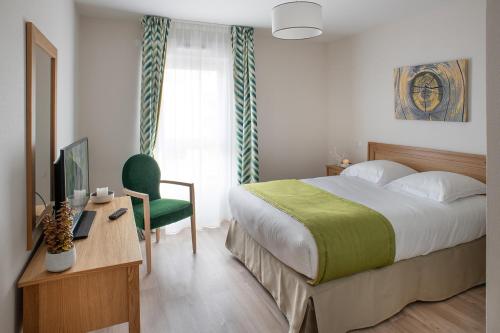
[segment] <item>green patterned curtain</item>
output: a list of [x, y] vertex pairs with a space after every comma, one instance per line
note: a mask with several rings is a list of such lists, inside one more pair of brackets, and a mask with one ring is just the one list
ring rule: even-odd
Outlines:
[[156, 140], [161, 99], [161, 92], [162, 88], [165, 64], [168, 31], [170, 26], [170, 19], [162, 17], [150, 16], [144, 16], [142, 20], [143, 29], [142, 54], [141, 98], [140, 121], [140, 152], [149, 155], [153, 155]]
[[231, 26], [231, 31], [234, 63], [233, 67], [234, 75], [234, 87], [236, 119], [237, 159], [237, 174], [239, 184], [245, 184], [259, 181], [258, 137], [257, 126], [256, 91], [254, 49], [254, 29], [250, 27]]

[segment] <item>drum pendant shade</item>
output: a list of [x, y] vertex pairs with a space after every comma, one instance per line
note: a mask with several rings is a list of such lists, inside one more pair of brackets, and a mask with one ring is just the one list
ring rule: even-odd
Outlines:
[[282, 39], [306, 39], [316, 37], [322, 34], [323, 25], [322, 24], [321, 5], [313, 2], [303, 1], [296, 1], [294, 2], [288, 2], [275, 6], [272, 11], [272, 33], [274, 37]]

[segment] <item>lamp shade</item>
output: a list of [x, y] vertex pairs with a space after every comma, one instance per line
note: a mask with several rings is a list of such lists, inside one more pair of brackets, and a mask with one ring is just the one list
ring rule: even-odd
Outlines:
[[291, 2], [283, 3], [274, 7], [272, 11], [272, 33], [274, 37], [282, 39], [303, 39], [312, 38], [321, 35], [323, 26], [322, 24], [321, 5], [313, 2], [303, 1]]

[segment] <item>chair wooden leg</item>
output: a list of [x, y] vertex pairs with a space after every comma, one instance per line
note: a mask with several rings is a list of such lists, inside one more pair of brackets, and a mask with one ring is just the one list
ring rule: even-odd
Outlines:
[[162, 229], [158, 228], [156, 230], [156, 242], [158, 243], [160, 241], [161, 235], [161, 230]]
[[190, 201], [192, 205], [191, 225], [191, 229], [192, 243], [193, 254], [196, 254], [196, 219], [195, 206], [196, 208], [195, 199], [195, 191], [194, 184], [191, 184], [190, 189]]
[[194, 213], [191, 217], [191, 228], [192, 244], [193, 254], [196, 254], [196, 222]]
[[147, 274], [151, 273], [152, 265], [152, 261], [151, 256], [152, 258], [151, 247], [151, 229], [150, 214], [149, 197], [144, 203], [144, 214], [145, 238], [146, 248], [147, 270]]
[[150, 228], [146, 227], [145, 234], [145, 241], [146, 251], [147, 269], [147, 273], [151, 273], [151, 232]]
[[146, 251], [147, 267], [147, 274], [151, 273], [151, 243], [151, 229], [150, 210], [150, 206], [149, 195], [145, 193], [141, 193], [124, 188], [123, 191], [125, 194], [142, 200], [143, 202], [143, 207], [144, 229], [144, 234]]

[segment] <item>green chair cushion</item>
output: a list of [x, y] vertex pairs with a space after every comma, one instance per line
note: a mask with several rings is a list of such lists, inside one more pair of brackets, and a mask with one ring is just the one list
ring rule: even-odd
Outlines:
[[[191, 216], [193, 211], [192, 205], [189, 201], [170, 199], [158, 199], [156, 200], [150, 201], [150, 211], [151, 229], [158, 228], [181, 220]], [[133, 205], [134, 214], [137, 227], [144, 229], [143, 203]]]

